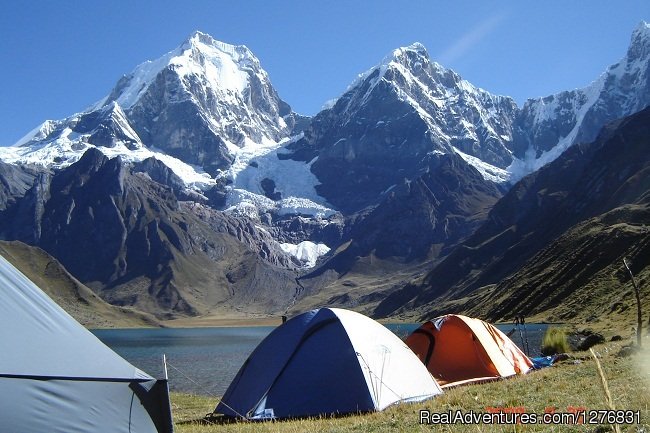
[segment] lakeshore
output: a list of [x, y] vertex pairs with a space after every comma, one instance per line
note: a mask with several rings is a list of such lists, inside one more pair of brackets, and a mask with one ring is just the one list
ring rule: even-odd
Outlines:
[[212, 327], [247, 327], [270, 326], [279, 326], [282, 322], [282, 316], [225, 316], [221, 315], [217, 316], [209, 316], [204, 316], [188, 318], [181, 318], [170, 320], [162, 321], [161, 325], [165, 327], [174, 328], [189, 328]]

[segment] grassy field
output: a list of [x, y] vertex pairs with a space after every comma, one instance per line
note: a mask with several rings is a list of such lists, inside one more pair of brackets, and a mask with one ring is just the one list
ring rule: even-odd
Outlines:
[[[201, 422], [202, 417], [213, 410], [217, 402], [214, 398], [181, 394], [172, 394], [172, 407], [178, 433], [249, 432], [280, 432], [284, 433], [313, 432], [349, 433], [356, 432], [424, 432], [428, 431], [451, 432], [600, 432], [614, 431], [609, 425], [493, 425], [489, 424], [451, 425], [419, 425], [420, 409], [438, 413], [457, 410], [483, 412], [500, 408], [542, 415], [546, 411], [567, 412], [580, 407], [590, 410], [608, 409], [606, 398], [596, 364], [589, 352], [572, 353], [572, 358], [549, 368], [516, 378], [479, 385], [467, 386], [449, 390], [441, 396], [423, 403], [394, 406], [382, 412], [329, 419], [325, 418], [277, 422], [252, 423], [240, 422], [234, 424], [212, 425]], [[621, 425], [621, 432], [650, 432], [650, 339], [645, 338], [646, 351], [626, 357], [615, 356], [625, 342], [610, 342], [594, 348], [601, 362], [611, 395], [616, 409], [640, 411], [640, 424], [631, 426]]]

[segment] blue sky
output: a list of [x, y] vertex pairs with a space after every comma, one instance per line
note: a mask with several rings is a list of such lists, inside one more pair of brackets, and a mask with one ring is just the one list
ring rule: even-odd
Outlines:
[[0, 145], [10, 145], [46, 119], [59, 119], [80, 111], [109, 93], [118, 79], [143, 61], [156, 58], [180, 45], [193, 30], [201, 30], [224, 42], [247, 45], [260, 60], [281, 97], [300, 113], [314, 115], [328, 99], [339, 96], [356, 76], [374, 65], [395, 48], [418, 41], [426, 46], [432, 58], [476, 85], [494, 93], [512, 96], [521, 104], [526, 99], [587, 85], [609, 66], [624, 56], [632, 31], [641, 20], [650, 21], [650, 3], [646, 0], [592, 1], [458, 1], [416, 0], [401, 2], [390, 0], [328, 1], [218, 1], [214, 0], [96, 1], [35, 1], [28, 2], [5, 2], [0, 18]]

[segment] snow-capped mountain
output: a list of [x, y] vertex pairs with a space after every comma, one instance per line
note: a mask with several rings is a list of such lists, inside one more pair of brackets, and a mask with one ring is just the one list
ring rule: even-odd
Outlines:
[[259, 61], [247, 47], [222, 43], [203, 33], [197, 32], [178, 48], [157, 60], [140, 65], [129, 75], [122, 78], [107, 98], [95, 106], [103, 106], [115, 101], [127, 111], [134, 128], [148, 147], [154, 146], [188, 163], [198, 165], [213, 175], [220, 169], [229, 169], [239, 149], [279, 141], [290, 134], [294, 121], [290, 107], [277, 95]]
[[[120, 156], [123, 161], [137, 164], [153, 159], [160, 161], [173, 170], [187, 188], [209, 195], [215, 190], [226, 197], [225, 204], [233, 214], [243, 214], [259, 221], [259, 215], [268, 212], [280, 215], [291, 214], [307, 214], [320, 218], [332, 215], [334, 211], [320, 204], [326, 202], [313, 191], [314, 180], [306, 165], [272, 158], [261, 164], [264, 169], [288, 175], [276, 183], [275, 192], [283, 194], [280, 200], [270, 200], [259, 186], [260, 180], [250, 173], [251, 159], [274, 153], [307, 118], [292, 112], [288, 104], [281, 100], [257, 58], [244, 46], [228, 45], [200, 32], [195, 32], [180, 46], [156, 60], [145, 62], [120, 79], [108, 95], [84, 111], [61, 120], [48, 120], [10, 147], [0, 148], [0, 160], [11, 163], [43, 166], [60, 170], [79, 160], [86, 151], [96, 148], [109, 157]], [[172, 187], [178, 193], [177, 181]]]
[[528, 100], [518, 114], [515, 123], [513, 151], [517, 158], [508, 169], [514, 181], [555, 159], [570, 146], [576, 143], [587, 143], [593, 141], [600, 130], [607, 122], [633, 114], [650, 105], [650, 24], [642, 21], [632, 33], [631, 42], [625, 57], [611, 66], [593, 82], [585, 88], [562, 92], [542, 98]]
[[513, 160], [508, 148], [512, 140], [512, 125], [517, 109], [515, 102], [510, 98], [493, 95], [470, 84], [455, 73], [433, 62], [421, 43], [393, 51], [379, 64], [360, 76], [332, 105], [313, 118], [303, 137], [285, 146], [291, 153], [279, 157], [308, 162], [321, 185], [315, 186], [317, 192], [340, 210], [352, 212], [377, 203], [381, 196], [404, 179], [414, 179], [427, 171], [431, 162], [443, 154], [457, 153], [493, 180], [505, 180], [505, 169]]
[[576, 141], [591, 141], [605, 122], [637, 111], [650, 103], [649, 67], [650, 32], [648, 23], [642, 23], [634, 30], [627, 55], [586, 88], [530, 100], [520, 110], [510, 97], [497, 96], [476, 87], [453, 72], [432, 61], [421, 43], [394, 50], [375, 67], [360, 75], [341, 96], [310, 121], [303, 135], [298, 130], [309, 120], [293, 113], [288, 105], [280, 99], [256, 57], [245, 47], [222, 43], [198, 31], [176, 49], [154, 61], [144, 62], [120, 80], [110, 94], [82, 113], [57, 121], [46, 121], [10, 148], [0, 148], [0, 157], [6, 162], [36, 163], [58, 168], [76, 161], [89, 147], [101, 147], [106, 155], [137, 161], [154, 156], [172, 168], [187, 184], [205, 190], [222, 178], [229, 184], [225, 206], [238, 213], [258, 218], [267, 211], [276, 214], [302, 213], [323, 218], [338, 210], [356, 210], [377, 202], [378, 196], [405, 178], [412, 179], [426, 171], [432, 157], [455, 152], [488, 180], [499, 183], [515, 180], [549, 162]]
[[[488, 163], [503, 167], [510, 163], [511, 158], [506, 145], [511, 141], [511, 118], [517, 107], [512, 98], [494, 95], [474, 86], [454, 72], [432, 61], [423, 45], [417, 42], [410, 46], [397, 49], [384, 58], [381, 63], [358, 77], [345, 94], [333, 105], [348, 118], [344, 121], [349, 123], [370, 99], [386, 97], [381, 93], [388, 92], [400, 103], [412, 107], [426, 124], [434, 149], [450, 152], [455, 148], [465, 154], [477, 157]], [[386, 118], [384, 122], [393, 120]]]
[[143, 147], [178, 159], [214, 176], [230, 167], [240, 151], [272, 145], [289, 136], [295, 123], [296, 116], [288, 105], [280, 99], [256, 57], [244, 46], [234, 46], [217, 41], [208, 35], [196, 32], [179, 47], [156, 60], [145, 62], [120, 79], [110, 94], [84, 112], [59, 121], [47, 121], [19, 141], [12, 150], [3, 150], [1, 155], [5, 161], [39, 162], [43, 164], [64, 166], [74, 162], [90, 145], [112, 148], [126, 155]]
[[[11, 147], [0, 148], [0, 158], [6, 162], [42, 165], [55, 168], [63, 168], [78, 160], [88, 148], [98, 147], [109, 157], [120, 155], [126, 161], [140, 161], [153, 157], [167, 164], [189, 187], [204, 190], [214, 187], [215, 183], [229, 184], [226, 205], [234, 212], [257, 218], [266, 211], [281, 214], [302, 213], [319, 217], [328, 216], [334, 213], [313, 190], [317, 181], [307, 165], [279, 159], [275, 154], [289, 139], [290, 134], [309, 119], [292, 112], [290, 106], [280, 99], [259, 61], [247, 47], [226, 44], [200, 32], [196, 32], [176, 49], [153, 61], [145, 62], [120, 79], [110, 94], [83, 112], [58, 121], [48, 120]], [[273, 191], [278, 200], [268, 199], [266, 171], [276, 176]]]
[[574, 143], [592, 141], [607, 122], [635, 113], [650, 104], [650, 25], [643, 21], [633, 32], [627, 54], [621, 61], [613, 65], [587, 87], [527, 101], [521, 110], [511, 98], [491, 94], [470, 84], [455, 73], [433, 62], [422, 45], [416, 44], [395, 50], [379, 64], [358, 77], [344, 94], [315, 117], [301, 139], [287, 147], [292, 150], [291, 158], [310, 162], [311, 170], [322, 184], [315, 189], [336, 206], [349, 206], [341, 196], [350, 193], [349, 201], [362, 196], [356, 209], [376, 201], [376, 197], [399, 182], [400, 178], [414, 178], [428, 165], [427, 160], [438, 154], [455, 152], [479, 171], [485, 179], [498, 183], [513, 182], [553, 160]]

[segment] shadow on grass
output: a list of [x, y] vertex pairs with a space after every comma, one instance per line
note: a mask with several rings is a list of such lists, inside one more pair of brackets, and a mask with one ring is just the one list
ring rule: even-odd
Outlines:
[[222, 415], [221, 414], [209, 413], [202, 418], [178, 422], [179, 425], [186, 425], [190, 424], [197, 425], [224, 425], [242, 423], [254, 423], [271, 422], [276, 423], [289, 422], [299, 420], [313, 420], [336, 419], [343, 419], [366, 414], [372, 412], [355, 412], [351, 413], [341, 414], [336, 413], [330, 414], [324, 414], [311, 416], [293, 417], [266, 419], [248, 419]]
[[178, 425], [220, 425], [233, 424], [241, 421], [240, 419], [232, 417], [227, 417], [222, 415], [218, 415], [213, 413], [207, 413], [204, 417], [200, 418], [186, 420], [177, 422]]

